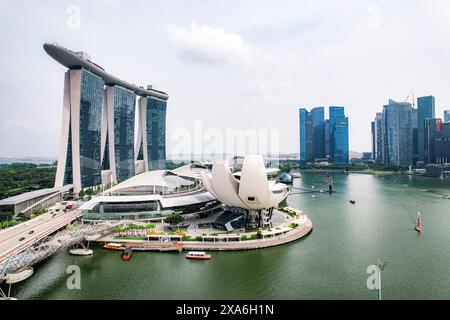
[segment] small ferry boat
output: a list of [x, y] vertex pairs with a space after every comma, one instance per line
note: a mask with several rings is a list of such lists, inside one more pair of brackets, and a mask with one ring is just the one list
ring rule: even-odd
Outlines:
[[106, 249], [110, 250], [121, 251], [125, 250], [125, 246], [123, 244], [115, 243], [109, 243], [105, 245], [104, 244], [103, 248]]
[[211, 255], [207, 254], [204, 252], [188, 252], [187, 256], [186, 254], [186, 259], [197, 260], [209, 260], [211, 259]]
[[123, 255], [122, 253], [122, 258], [125, 262], [126, 261], [130, 260], [132, 254], [132, 250], [131, 247], [126, 247], [124, 250]]

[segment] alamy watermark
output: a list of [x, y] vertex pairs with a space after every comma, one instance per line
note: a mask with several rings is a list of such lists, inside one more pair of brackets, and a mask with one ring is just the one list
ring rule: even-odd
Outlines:
[[377, 30], [381, 29], [382, 25], [381, 24], [381, 8], [377, 5], [373, 5], [369, 7], [368, 6], [367, 11], [368, 17], [366, 21], [366, 27], [373, 30]]
[[70, 274], [66, 281], [66, 285], [68, 290], [72, 290], [76, 289], [77, 290], [81, 290], [81, 271], [79, 266], [75, 265], [71, 265], [67, 267], [66, 272], [66, 273]]
[[81, 29], [81, 9], [79, 6], [75, 5], [70, 5], [66, 10], [67, 17], [66, 20], [66, 28], [70, 30], [77, 30]]
[[209, 156], [229, 154], [235, 155], [256, 154], [267, 154], [274, 158], [278, 157], [280, 153], [280, 133], [279, 129], [252, 128], [243, 129], [239, 128], [216, 129], [218, 128], [204, 128], [203, 121], [194, 121], [192, 130], [181, 128], [174, 130], [171, 135], [171, 147], [169, 154], [176, 156], [199, 154]]

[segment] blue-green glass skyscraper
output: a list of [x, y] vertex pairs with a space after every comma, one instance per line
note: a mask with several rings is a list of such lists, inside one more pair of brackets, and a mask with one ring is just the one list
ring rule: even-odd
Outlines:
[[349, 161], [348, 118], [345, 116], [344, 107], [330, 107], [330, 119], [325, 121], [324, 108], [322, 107], [313, 108], [310, 113], [304, 108], [299, 108], [299, 122], [300, 144], [300, 161], [305, 162], [311, 162], [317, 159], [322, 159], [328, 156], [333, 163], [340, 165], [347, 165]]
[[304, 108], [300, 108], [299, 111], [299, 129], [300, 149], [299, 147], [300, 153], [300, 161], [304, 162], [309, 161], [309, 156], [307, 153], [307, 119], [309, 115], [309, 112]]
[[165, 169], [166, 151], [166, 112], [167, 102], [162, 100], [151, 97], [147, 97], [147, 151], [150, 170]]
[[329, 123], [330, 145], [330, 159], [334, 164], [341, 165], [347, 165], [349, 162], [349, 124], [348, 119], [345, 115], [345, 108], [341, 106], [329, 106]]
[[312, 108], [311, 112], [311, 116], [313, 135], [312, 158], [314, 159], [325, 158], [325, 111], [323, 107]]

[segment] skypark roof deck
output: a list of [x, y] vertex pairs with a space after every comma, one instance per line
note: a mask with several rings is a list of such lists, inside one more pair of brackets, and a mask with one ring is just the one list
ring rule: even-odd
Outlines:
[[75, 52], [56, 44], [45, 43], [43, 47], [46, 52], [56, 61], [70, 69], [83, 68], [101, 77], [106, 84], [111, 86], [115, 85], [123, 87], [136, 93], [136, 95], [144, 97], [153, 97], [164, 100], [168, 100], [169, 97], [167, 93], [150, 88], [146, 89], [143, 87], [131, 84], [112, 75], [106, 72], [103, 68], [91, 61], [87, 55], [81, 52]]

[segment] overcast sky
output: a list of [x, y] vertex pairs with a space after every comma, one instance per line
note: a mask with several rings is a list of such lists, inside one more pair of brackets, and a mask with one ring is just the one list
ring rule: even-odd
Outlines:
[[[173, 147], [174, 132], [181, 129], [193, 131], [195, 121], [201, 121], [203, 129], [280, 129], [280, 152], [298, 152], [298, 107], [344, 105], [350, 120], [350, 150], [370, 151], [370, 122], [390, 97], [403, 102], [412, 88], [417, 96], [434, 94], [437, 103], [436, 110], [438, 117], [450, 104], [450, 0], [417, 1], [409, 0], [370, 1], [360, 0], [342, 1], [231, 1], [134, 1], [106, 0], [64, 1], [0, 0], [0, 156], [57, 156], [62, 106], [64, 68], [47, 55], [42, 48], [43, 42], [55, 42], [72, 50], [88, 52], [94, 61], [116, 76], [140, 85], [150, 84], [169, 93], [167, 124], [168, 153]], [[77, 8], [81, 9], [79, 29], [73, 19]]]

